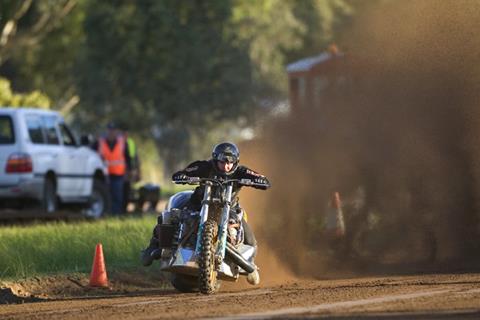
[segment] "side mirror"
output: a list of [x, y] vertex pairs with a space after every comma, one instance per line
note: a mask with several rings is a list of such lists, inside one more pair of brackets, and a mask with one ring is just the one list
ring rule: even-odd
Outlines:
[[82, 135], [80, 139], [80, 144], [83, 146], [91, 147], [93, 145], [94, 141], [93, 136], [90, 134], [86, 135]]

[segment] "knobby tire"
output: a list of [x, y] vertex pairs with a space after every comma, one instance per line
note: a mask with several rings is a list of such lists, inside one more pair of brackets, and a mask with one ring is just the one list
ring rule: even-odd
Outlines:
[[218, 243], [218, 227], [215, 221], [208, 219], [204, 225], [203, 233], [200, 242], [201, 250], [198, 258], [199, 270], [199, 288], [201, 293], [206, 294], [210, 294], [215, 293], [218, 289], [217, 271], [215, 265], [215, 254]]

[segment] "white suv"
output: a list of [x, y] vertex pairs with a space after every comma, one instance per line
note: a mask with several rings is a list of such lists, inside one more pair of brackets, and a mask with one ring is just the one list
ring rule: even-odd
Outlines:
[[84, 209], [84, 213], [93, 217], [99, 217], [109, 210], [110, 199], [106, 182], [107, 171], [99, 155], [87, 146], [80, 146], [60, 115], [56, 112], [25, 108], [8, 108], [0, 107], [0, 207], [24, 207], [29, 204], [41, 202], [43, 213], [50, 214], [56, 212], [60, 204], [80, 204]]

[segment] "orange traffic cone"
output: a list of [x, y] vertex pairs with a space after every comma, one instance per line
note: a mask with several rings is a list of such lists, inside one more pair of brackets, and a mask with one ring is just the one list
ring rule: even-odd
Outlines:
[[333, 207], [335, 208], [336, 214], [336, 235], [339, 236], [344, 236], [345, 232], [345, 226], [343, 212], [339, 193], [335, 192], [333, 196]]
[[96, 246], [96, 249], [91, 272], [89, 286], [94, 287], [108, 287], [108, 282], [106, 269], [104, 259], [102, 244], [98, 243]]
[[344, 219], [341, 202], [340, 200], [340, 196], [338, 192], [334, 192], [328, 204], [325, 227], [328, 235], [334, 237], [340, 237], [344, 236], [345, 232], [345, 226]]

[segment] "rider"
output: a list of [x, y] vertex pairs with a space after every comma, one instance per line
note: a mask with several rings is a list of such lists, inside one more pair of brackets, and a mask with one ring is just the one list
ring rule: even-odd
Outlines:
[[[177, 181], [184, 181], [191, 177], [207, 178], [230, 179], [249, 179], [257, 184], [256, 188], [264, 190], [270, 188], [270, 183], [266, 177], [246, 167], [239, 164], [240, 153], [238, 147], [232, 143], [224, 142], [215, 146], [212, 153], [212, 159], [196, 161], [187, 166], [185, 169], [177, 172], [172, 176], [172, 180]], [[155, 228], [148, 248], [142, 251], [142, 264], [145, 266], [150, 266], [155, 258], [155, 252], [158, 248], [158, 240], [155, 236]], [[189, 200], [187, 207], [193, 210], [200, 211], [204, 187], [201, 186], [196, 188]], [[256, 247], [257, 243], [253, 233], [246, 221], [242, 219], [242, 223], [244, 231], [244, 243]], [[232, 192], [232, 210], [238, 212], [242, 210], [238, 203], [238, 193], [241, 186], [235, 185]]]

